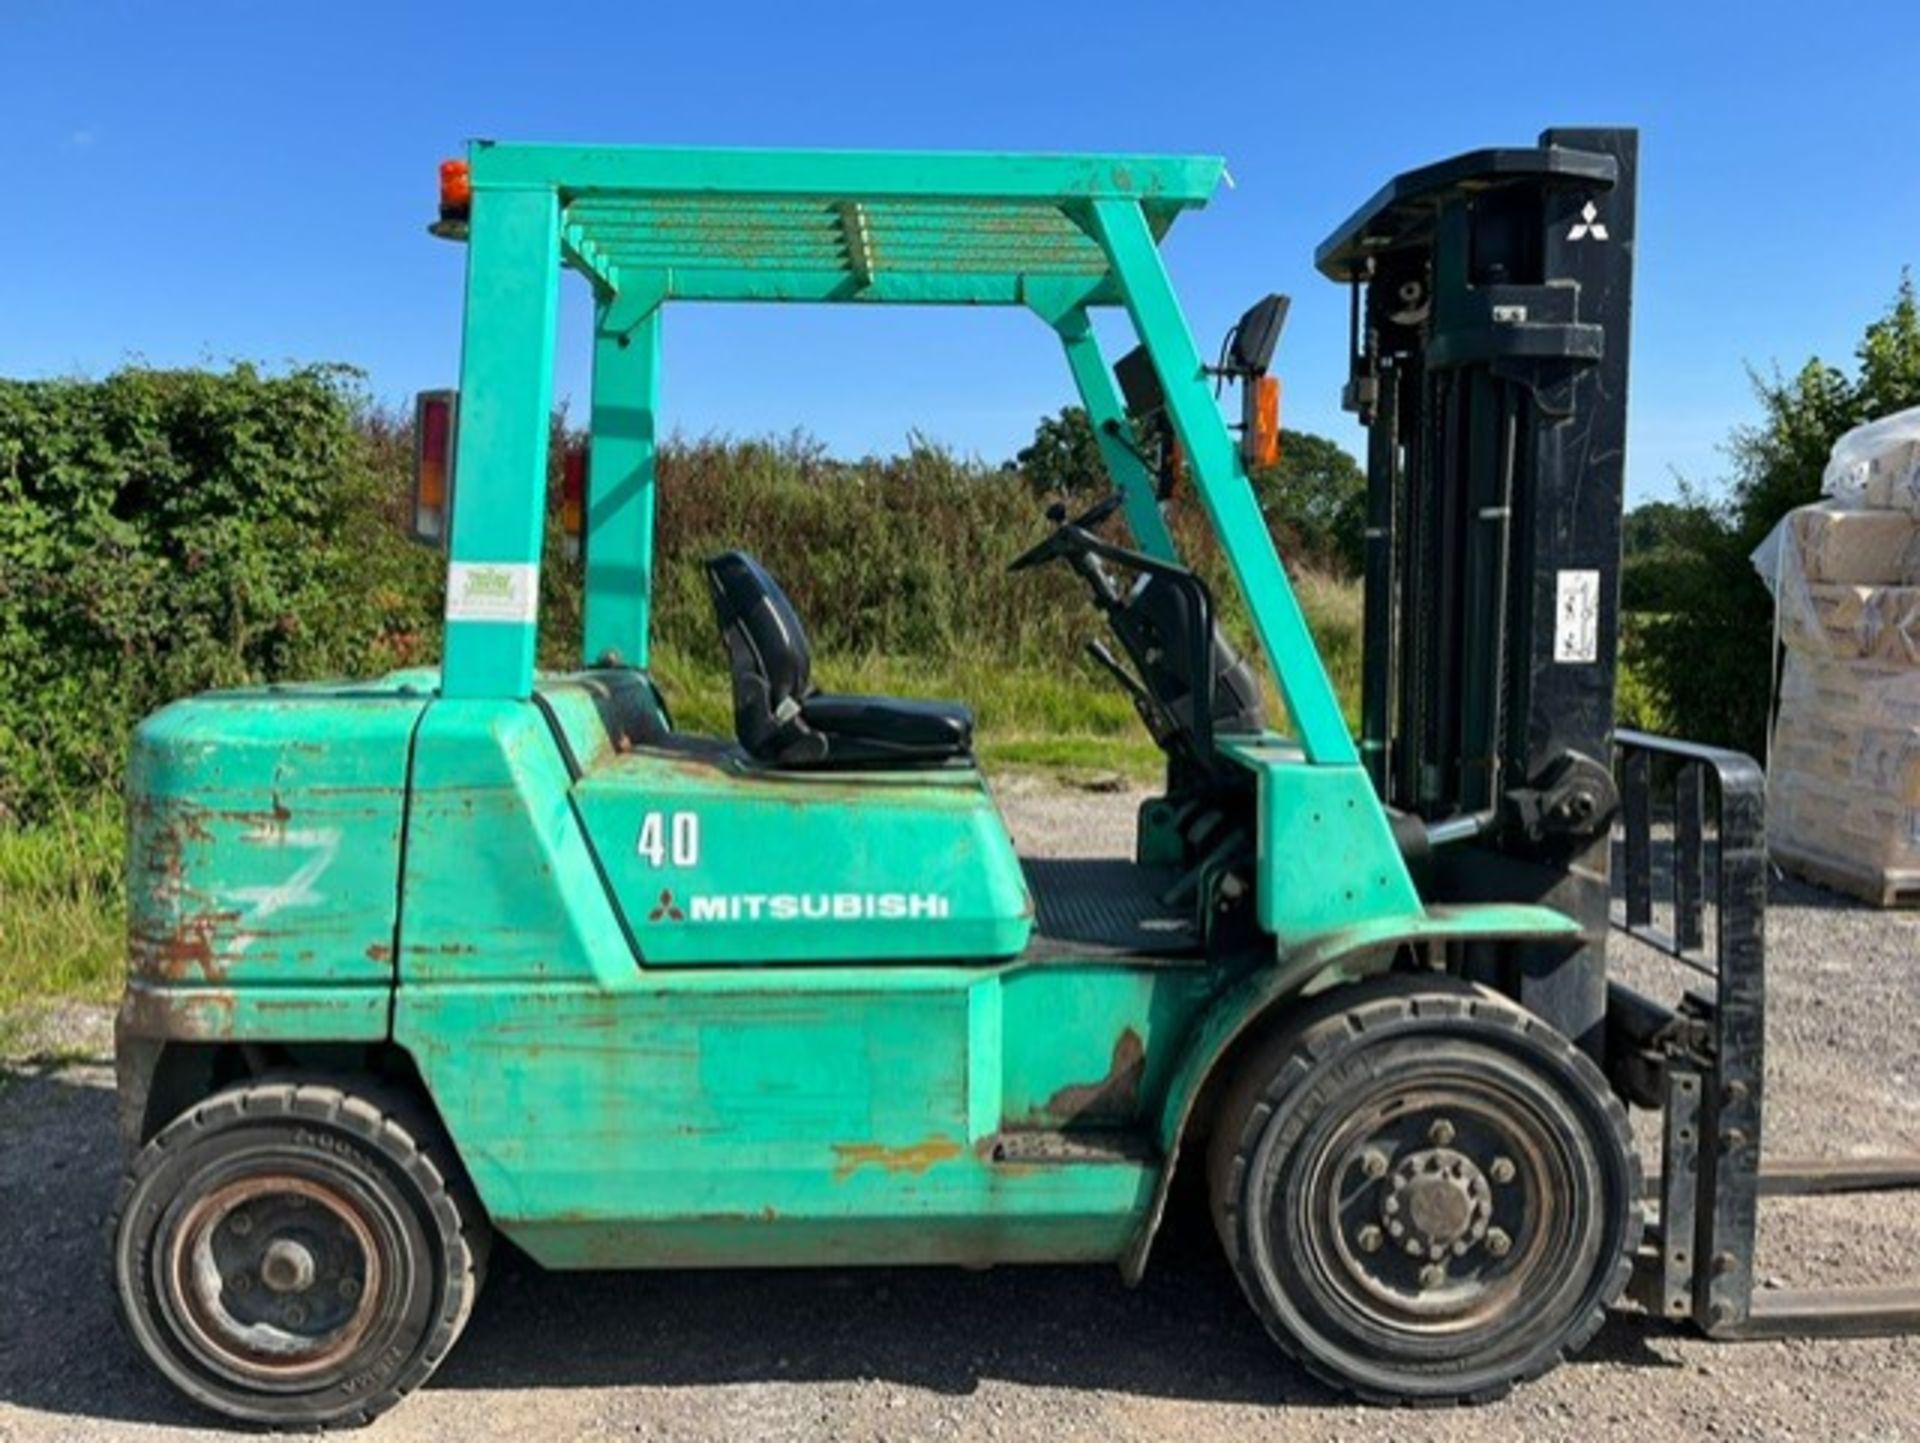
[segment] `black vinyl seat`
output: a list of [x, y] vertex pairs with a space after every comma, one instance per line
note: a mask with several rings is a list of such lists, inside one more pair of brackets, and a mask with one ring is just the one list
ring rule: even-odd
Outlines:
[[754, 558], [736, 550], [707, 560], [706, 570], [731, 670], [737, 736], [755, 758], [780, 767], [931, 765], [969, 756], [974, 720], [969, 709], [959, 703], [819, 693], [811, 686], [809, 645], [800, 619], [779, 584]]

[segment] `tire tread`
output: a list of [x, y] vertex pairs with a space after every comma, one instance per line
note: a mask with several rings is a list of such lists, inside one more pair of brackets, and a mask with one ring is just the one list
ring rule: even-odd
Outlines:
[[392, 1379], [345, 1410], [319, 1417], [235, 1411], [205, 1391], [186, 1388], [170, 1375], [162, 1375], [198, 1404], [232, 1421], [262, 1428], [295, 1426], [313, 1431], [364, 1426], [417, 1388], [435, 1371], [465, 1327], [483, 1280], [491, 1230], [476, 1198], [438, 1162], [434, 1152], [447, 1145], [429, 1114], [406, 1095], [371, 1078], [330, 1079], [269, 1077], [235, 1085], [204, 1099], [167, 1124], [133, 1158], [123, 1175], [107, 1223], [110, 1263], [115, 1275], [116, 1317], [135, 1350], [158, 1370], [129, 1315], [130, 1303], [117, 1283], [119, 1240], [138, 1187], [189, 1142], [236, 1123], [284, 1118], [318, 1122], [337, 1129], [377, 1152], [410, 1180], [435, 1225], [430, 1241], [446, 1249], [446, 1280], [434, 1318], [404, 1367]]
[[[1501, 995], [1447, 976], [1395, 976], [1357, 985], [1372, 994], [1356, 1003], [1347, 989], [1330, 995], [1280, 1026], [1248, 1056], [1219, 1104], [1207, 1164], [1216, 1226], [1235, 1276], [1272, 1340], [1293, 1361], [1322, 1384], [1367, 1403], [1390, 1406], [1441, 1407], [1492, 1402], [1547, 1373], [1585, 1346], [1605, 1322], [1607, 1311], [1624, 1292], [1632, 1274], [1634, 1246], [1642, 1227], [1641, 1168], [1627, 1115], [1598, 1067], [1563, 1034]], [[1565, 1327], [1552, 1346], [1540, 1348], [1511, 1376], [1488, 1387], [1414, 1396], [1370, 1386], [1324, 1363], [1293, 1337], [1250, 1277], [1244, 1260], [1242, 1198], [1251, 1156], [1280, 1102], [1323, 1066], [1393, 1022], [1469, 1019], [1518, 1032], [1556, 1055], [1602, 1103], [1607, 1122], [1628, 1161], [1627, 1182], [1632, 1200], [1625, 1245], [1588, 1311]]]

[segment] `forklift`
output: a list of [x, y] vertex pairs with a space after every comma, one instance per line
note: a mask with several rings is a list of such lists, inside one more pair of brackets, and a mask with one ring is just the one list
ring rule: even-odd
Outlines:
[[[1359, 738], [1347, 726], [1247, 477], [1279, 435], [1272, 358], [1287, 306], [1267, 297], [1205, 365], [1176, 300], [1158, 244], [1222, 179], [1219, 159], [476, 145], [442, 169], [437, 233], [468, 248], [460, 387], [422, 401], [415, 529], [448, 549], [442, 665], [360, 681], [250, 687], [181, 700], [141, 724], [130, 770], [130, 969], [116, 1034], [120, 1114], [129, 1160], [110, 1245], [121, 1314], [138, 1352], [189, 1398], [233, 1420], [292, 1428], [366, 1422], [427, 1380], [471, 1315], [496, 1235], [549, 1269], [1103, 1262], [1141, 1278], [1177, 1176], [1204, 1183], [1224, 1251], [1259, 1320], [1299, 1366], [1365, 1400], [1430, 1404], [1494, 1398], [1580, 1349], [1635, 1278], [1647, 1308], [1716, 1333], [1914, 1326], [1920, 1295], [1822, 1296], [1769, 1312], [1751, 1295], [1761, 1096], [1763, 867], [1759, 769], [1737, 756], [1612, 728], [1635, 155], [1633, 132], [1593, 129], [1463, 156], [1395, 179], [1320, 247], [1318, 268], [1353, 292], [1352, 406], [1369, 428], [1366, 675]], [[1165, 755], [1165, 787], [1140, 807], [1133, 859], [1020, 858], [975, 758], [964, 704], [819, 690], [802, 619], [766, 567], [738, 550], [702, 562], [736, 703], [732, 737], [682, 733], [648, 668], [663, 308], [695, 301], [1023, 306], [1058, 336], [1113, 489], [1077, 516], [1058, 510], [1012, 569], [1070, 568], [1113, 637], [1092, 649]], [[591, 453], [580, 501], [585, 604], [579, 670], [535, 669], [558, 279], [570, 269], [594, 296]], [[1162, 506], [1188, 487], [1218, 541], [1260, 657], [1238, 654], [1208, 584], [1180, 558]], [[1718, 978], [1669, 1007], [1609, 982], [1606, 947], [1617, 927]], [[1629, 1103], [1662, 1110], [1667, 1140], [1651, 1196], [1628, 1126]], [[1140, 346], [1111, 367], [1092, 326], [1100, 309], [1122, 313]], [[1237, 442], [1211, 390], [1242, 388]], [[1285, 728], [1266, 718], [1259, 667], [1276, 683]]]

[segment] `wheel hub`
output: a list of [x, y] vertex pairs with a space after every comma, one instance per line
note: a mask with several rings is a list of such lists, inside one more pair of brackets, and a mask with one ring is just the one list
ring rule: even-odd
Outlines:
[[259, 1269], [261, 1278], [268, 1288], [278, 1293], [304, 1292], [313, 1286], [316, 1270], [314, 1257], [306, 1246], [292, 1238], [283, 1236], [275, 1239], [264, 1252]]
[[1545, 1156], [1524, 1122], [1526, 1114], [1469, 1087], [1424, 1087], [1388, 1096], [1355, 1117], [1343, 1134], [1331, 1139], [1326, 1157], [1339, 1185], [1330, 1198], [1327, 1281], [1365, 1312], [1401, 1327], [1444, 1330], [1474, 1325], [1474, 1320], [1497, 1315], [1505, 1301], [1525, 1291], [1526, 1277], [1542, 1265], [1549, 1210], [1558, 1207]]
[[1381, 1216], [1389, 1234], [1410, 1254], [1423, 1254], [1437, 1262], [1450, 1254], [1463, 1255], [1486, 1235], [1492, 1216], [1492, 1190], [1484, 1172], [1470, 1157], [1450, 1147], [1431, 1147], [1406, 1155], [1393, 1169], [1381, 1196]]
[[176, 1232], [174, 1263], [186, 1326], [196, 1346], [212, 1358], [247, 1374], [289, 1376], [322, 1368], [351, 1351], [370, 1323], [380, 1281], [378, 1254], [365, 1219], [346, 1197], [304, 1178], [279, 1176], [244, 1179], [216, 1190], [189, 1211]]

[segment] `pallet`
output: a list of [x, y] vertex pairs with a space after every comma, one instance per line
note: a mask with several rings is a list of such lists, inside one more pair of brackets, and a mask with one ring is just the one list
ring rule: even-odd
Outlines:
[[1771, 860], [1787, 871], [1805, 880], [1857, 897], [1879, 908], [1920, 907], [1920, 870], [1879, 868], [1788, 843], [1771, 842], [1768, 849]]

